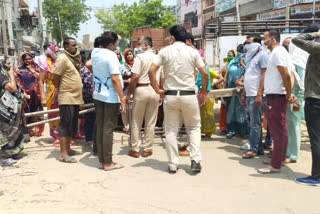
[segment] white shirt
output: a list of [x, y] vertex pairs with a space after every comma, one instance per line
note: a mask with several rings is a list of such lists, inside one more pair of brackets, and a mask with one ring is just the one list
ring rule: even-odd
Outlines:
[[[132, 69], [132, 73], [139, 75], [139, 78], [138, 83], [141, 84], [149, 84], [150, 82], [150, 80], [148, 75], [148, 71], [152, 63], [153, 59], [156, 55], [157, 54], [154, 54], [152, 50], [148, 50], [136, 56]], [[162, 70], [162, 66], [157, 73], [156, 78], [156, 79], [159, 84], [160, 77], [163, 78]]]
[[257, 96], [258, 90], [259, 90], [262, 73], [261, 69], [263, 69], [267, 68], [268, 62], [268, 55], [264, 50], [260, 50], [260, 51], [251, 61], [250, 59], [249, 66], [247, 63], [246, 73], [245, 71], [244, 80], [244, 86], [246, 94], [246, 96]]
[[264, 90], [265, 94], [286, 94], [286, 92], [281, 75], [277, 67], [277, 66], [288, 67], [288, 71], [290, 75], [292, 66], [290, 56], [286, 49], [282, 46], [278, 46], [271, 52], [266, 72], [264, 84]]
[[205, 66], [205, 65], [198, 51], [195, 49], [186, 45], [185, 43], [177, 41], [172, 45], [166, 47], [160, 50], [159, 54], [154, 57], [153, 63], [159, 66], [163, 66], [164, 78], [164, 90], [188, 90], [193, 91], [195, 87], [195, 79], [194, 72], [196, 68], [200, 68]]

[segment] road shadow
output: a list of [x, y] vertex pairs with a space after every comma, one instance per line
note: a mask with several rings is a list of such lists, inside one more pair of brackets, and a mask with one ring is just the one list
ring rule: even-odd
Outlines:
[[85, 156], [80, 159], [79, 162], [84, 164], [85, 165], [89, 167], [98, 168], [99, 166], [99, 161], [97, 156], [95, 156], [88, 152]]
[[[166, 161], [162, 161], [155, 159], [145, 159], [144, 162], [140, 162], [136, 164], [132, 165], [132, 167], [149, 167], [155, 170], [161, 171], [167, 173], [168, 173], [168, 162]], [[179, 164], [179, 168], [181, 171], [181, 169], [185, 171], [188, 174], [192, 176], [198, 175], [192, 172], [190, 168], [190, 165], [183, 164]]]
[[[231, 157], [228, 159], [232, 160], [237, 161], [242, 165], [257, 170], [261, 168], [267, 167], [267, 165], [263, 164], [263, 161], [271, 160], [267, 156], [265, 151], [265, 155], [258, 156], [252, 159], [243, 159], [242, 156], [245, 152], [234, 146], [229, 145], [221, 147], [220, 147], [217, 149], [222, 149], [226, 151], [227, 152], [237, 155], [237, 157]], [[263, 174], [259, 174], [258, 172], [255, 174], [250, 174], [250, 176], [257, 177], [283, 179], [292, 181], [297, 177], [304, 177], [309, 176], [303, 173], [297, 172], [296, 172], [290, 168], [290, 165], [284, 165], [281, 169], [281, 173]]]

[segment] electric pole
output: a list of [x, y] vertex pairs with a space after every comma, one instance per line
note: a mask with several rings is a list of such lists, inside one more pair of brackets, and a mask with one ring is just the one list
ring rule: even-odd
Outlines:
[[[236, 10], [237, 22], [241, 22], [240, 21], [240, 11], [239, 4], [239, 0], [237, 0], [235, 1], [236, 5]], [[241, 36], [242, 34], [241, 28], [241, 24], [239, 23], [238, 24], [238, 35]]]
[[44, 24], [43, 12], [42, 7], [42, 0], [38, 0], [38, 8], [39, 22], [39, 26], [40, 30], [41, 40], [40, 44], [41, 44], [40, 52], [42, 53], [43, 51], [43, 46], [47, 39], [45, 38], [47, 37], [46, 34], [46, 26]]
[[7, 57], [8, 55], [8, 48], [7, 33], [7, 29], [5, 17], [5, 6], [6, 6], [4, 1], [2, 1], [1, 4], [1, 13], [2, 27], [3, 47], [4, 53]]
[[60, 13], [58, 11], [58, 18], [60, 30], [61, 42], [60, 43], [61, 49], [63, 46], [62, 44], [63, 40], [63, 34], [62, 30], [60, 17]]
[[[316, 4], [315, 0], [313, 0], [313, 4], [312, 13], [312, 18], [315, 19], [315, 16]], [[314, 23], [314, 20], [313, 21]]]
[[290, 20], [289, 22], [290, 18], [290, 0], [286, 0], [286, 21], [287, 19], [286, 24], [286, 30], [289, 31]]
[[18, 55], [23, 52], [23, 29], [21, 27], [19, 20], [20, 15], [19, 10], [19, 0], [13, 0], [14, 6], [14, 12], [16, 20], [15, 19], [16, 33], [16, 41], [17, 39], [16, 48], [16, 55]]

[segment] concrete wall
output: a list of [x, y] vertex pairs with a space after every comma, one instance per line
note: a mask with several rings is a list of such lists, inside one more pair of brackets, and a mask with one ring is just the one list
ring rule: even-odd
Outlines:
[[258, 13], [263, 11], [272, 9], [273, 7], [273, 0], [255, 0], [253, 1], [247, 1], [242, 3], [244, 4], [240, 4], [240, 16], [246, 16], [252, 14]]
[[[180, 23], [183, 24], [189, 21], [188, 19], [197, 19], [197, 25], [195, 28], [194, 24], [187, 24], [186, 28], [191, 32], [193, 36], [200, 36], [202, 33], [203, 24], [202, 23], [202, 13], [201, 0], [185, 1], [187, 0], [180, 0], [180, 7], [181, 5], [180, 12], [181, 16], [180, 17]], [[188, 14], [193, 14], [193, 17], [187, 16], [185, 15]]]

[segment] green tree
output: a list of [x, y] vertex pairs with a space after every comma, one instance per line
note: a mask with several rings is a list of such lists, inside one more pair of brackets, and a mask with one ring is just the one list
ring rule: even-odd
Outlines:
[[[60, 37], [62, 32], [62, 37], [74, 35], [80, 30], [80, 23], [86, 22], [90, 17], [89, 13], [90, 9], [85, 4], [85, 0], [43, 0], [43, 10], [44, 16], [47, 20], [47, 25], [48, 31], [52, 32], [52, 36], [59, 44], [64, 39]], [[59, 21], [59, 15], [60, 16], [60, 23]], [[60, 24], [61, 22], [61, 30], [60, 28]]]
[[132, 33], [132, 29], [138, 27], [146, 26], [150, 26], [153, 28], [167, 28], [173, 26], [175, 23], [176, 18], [170, 11], [170, 7], [166, 6], [162, 4], [163, 0], [139, 0], [139, 3], [135, 2], [131, 5], [125, 4], [114, 5], [111, 9], [107, 10], [99, 10], [96, 14], [99, 23], [102, 24], [104, 29], [107, 30], [113, 31], [117, 33], [126, 38], [130, 37]]

